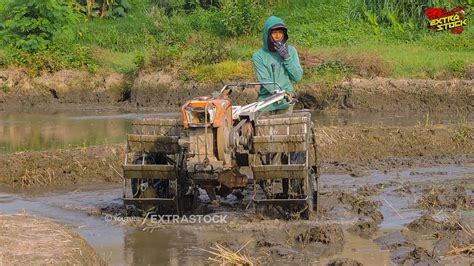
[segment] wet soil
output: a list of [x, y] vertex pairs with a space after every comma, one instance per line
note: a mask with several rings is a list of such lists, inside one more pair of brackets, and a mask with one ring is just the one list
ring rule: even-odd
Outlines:
[[[241, 200], [233, 196], [219, 199], [220, 205], [212, 204], [203, 192], [197, 214], [227, 215], [226, 224], [166, 224], [154, 222], [138, 211], [125, 209], [121, 202], [121, 166], [124, 145], [93, 146], [76, 149], [15, 153], [0, 156], [0, 205], [5, 213], [25, 212], [54, 219], [77, 230], [108, 264], [151, 264], [159, 262], [175, 265], [194, 265], [216, 255], [207, 252], [217, 244], [234, 251], [240, 250], [257, 263], [338, 265], [441, 264], [451, 263], [468, 264], [472, 259], [474, 216], [472, 208], [474, 170], [474, 128], [471, 122], [441, 125], [427, 121], [416, 126], [393, 126], [375, 125], [317, 126], [316, 135], [319, 151], [318, 158], [322, 166], [320, 212], [318, 217], [307, 220], [287, 220], [270, 212], [256, 212], [250, 200], [252, 194], [247, 190]], [[193, 84], [176, 84], [172, 75], [165, 73], [141, 73], [133, 79], [113, 74], [97, 74], [61, 72], [33, 78], [19, 70], [0, 72], [0, 85], [7, 84], [8, 92], [0, 91], [0, 110], [30, 107], [65, 108], [74, 104], [95, 106], [99, 104], [126, 110], [175, 110], [187, 99], [213, 92], [217, 86]], [[470, 115], [473, 108], [473, 80], [399, 80], [376, 78], [371, 80], [355, 79], [330, 87], [299, 86], [300, 100], [305, 107], [332, 112], [336, 110], [382, 112], [428, 111], [437, 112], [456, 108]], [[243, 93], [233, 93], [235, 103], [254, 101], [256, 92], [249, 90]], [[12, 243], [9, 248], [19, 245]]]
[[[191, 265], [197, 261], [205, 262], [214, 255], [207, 252], [218, 243], [234, 251], [240, 250], [254, 261], [262, 263], [326, 265], [332, 263], [360, 263], [364, 265], [397, 264], [413, 265], [418, 263], [443, 264], [454, 261], [461, 264], [467, 264], [471, 260], [467, 251], [456, 252], [455, 248], [463, 249], [473, 243], [468, 230], [474, 226], [472, 209], [463, 210], [458, 208], [424, 208], [417, 203], [427, 189], [435, 183], [440, 186], [450, 187], [463, 186], [467, 196], [472, 196], [473, 164], [448, 165], [425, 168], [394, 168], [384, 171], [372, 169], [368, 175], [354, 178], [349, 174], [322, 174], [321, 179], [321, 208], [319, 217], [308, 220], [286, 220], [282, 218], [272, 218], [261, 212], [257, 213], [251, 203], [251, 186], [241, 200], [231, 195], [226, 198], [220, 198], [221, 205], [212, 204], [202, 190], [200, 214], [227, 215], [225, 224], [180, 224], [160, 223], [124, 209], [120, 201], [121, 191], [120, 185], [111, 185], [55, 188], [10, 190], [0, 195], [2, 210], [13, 213], [23, 210], [42, 216], [51, 217], [63, 223], [72, 225], [98, 252], [108, 263], [117, 264], [133, 263], [144, 264], [162, 261], [167, 264], [178, 264]], [[439, 223], [432, 226], [431, 217]], [[353, 231], [353, 227], [360, 227], [359, 231]], [[362, 226], [363, 222], [372, 226]]]
[[435, 111], [447, 111], [453, 106], [463, 109], [467, 111], [472, 111], [474, 102], [473, 93], [474, 84], [472, 80], [416, 80], [380, 78], [372, 79], [354, 79], [340, 83], [331, 88], [327, 88], [313, 85], [309, 85], [304, 87], [299, 90], [300, 97], [305, 106], [317, 109], [336, 109], [363, 110], [373, 112], [388, 112], [396, 110], [401, 112], [412, 110], [437, 112]]
[[95, 146], [78, 149], [60, 150], [36, 152], [22, 152], [6, 155], [0, 155], [0, 184], [5, 184], [16, 187], [85, 184], [107, 182], [121, 182], [121, 166], [124, 150], [124, 145], [106, 145], [104, 146]]
[[[438, 125], [430, 127], [386, 127], [364, 126], [320, 127], [316, 129], [316, 138], [318, 145], [318, 157], [322, 167], [322, 173], [328, 174], [339, 173], [349, 173], [354, 179], [366, 176], [374, 170], [381, 170], [385, 171], [398, 167], [431, 166], [451, 164], [461, 165], [473, 162], [474, 140], [474, 128], [470, 122], [462, 125]], [[12, 154], [0, 155], [0, 183], [16, 186], [87, 184], [91, 182], [121, 182], [121, 165], [123, 160], [124, 144], [107, 145], [61, 150], [30, 152], [20, 152]], [[439, 195], [433, 193], [440, 201], [445, 200]], [[362, 227], [370, 225], [362, 223]], [[463, 199], [467, 205], [467, 199]]]
[[50, 220], [25, 214], [5, 215], [0, 215], [0, 265], [41, 265], [45, 264], [64, 265], [106, 265], [105, 261], [92, 249], [86, 241], [75, 232], [65, 227]]

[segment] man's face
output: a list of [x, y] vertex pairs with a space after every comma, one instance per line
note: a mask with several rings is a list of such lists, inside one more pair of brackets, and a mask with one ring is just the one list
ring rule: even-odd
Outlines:
[[271, 36], [273, 40], [273, 41], [277, 42], [278, 41], [283, 41], [285, 35], [283, 30], [281, 29], [273, 29], [275, 30], [271, 30]]

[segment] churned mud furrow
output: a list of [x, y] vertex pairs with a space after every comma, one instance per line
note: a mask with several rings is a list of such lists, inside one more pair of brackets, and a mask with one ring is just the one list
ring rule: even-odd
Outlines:
[[[32, 78], [25, 70], [19, 69], [1, 70], [0, 73], [0, 110], [12, 110], [30, 108], [41, 106], [52, 109], [73, 104], [97, 104], [132, 109], [140, 108], [161, 111], [175, 111], [184, 103], [191, 98], [210, 94], [220, 88], [220, 84], [202, 84], [190, 82], [186, 83], [180, 82], [175, 73], [159, 72], [141, 72], [133, 76], [129, 76], [113, 73], [91, 74], [85, 71], [71, 70], [65, 70]], [[472, 111], [474, 107], [474, 80], [428, 80], [375, 78], [373, 79], [353, 79], [329, 86], [320, 84], [304, 85], [297, 87], [298, 97], [304, 107], [313, 110], [327, 110], [342, 109], [358, 111], [385, 112], [428, 111], [432, 112], [453, 111]], [[255, 89], [248, 89], [243, 92], [235, 92], [230, 97], [234, 105], [240, 105], [255, 101], [257, 93]]]
[[321, 160], [328, 162], [334, 161], [363, 163], [372, 160], [383, 160], [392, 157], [408, 157], [412, 158], [423, 157], [431, 157], [444, 155], [469, 154], [473, 155], [474, 147], [474, 126], [471, 122], [463, 124], [450, 126], [443, 125], [412, 127], [379, 127], [355, 126], [333, 127], [320, 127], [316, 129], [316, 140], [318, 147]]
[[23, 152], [7, 155], [0, 155], [0, 183], [16, 186], [42, 186], [55, 185], [78, 184], [87, 184], [93, 182], [120, 182], [121, 166], [124, 150], [124, 145], [110, 145], [108, 146], [94, 146], [81, 149], [60, 150], [37, 152]]

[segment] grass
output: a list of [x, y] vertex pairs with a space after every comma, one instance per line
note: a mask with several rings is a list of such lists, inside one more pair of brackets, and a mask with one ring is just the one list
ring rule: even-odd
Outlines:
[[[460, 77], [467, 65], [474, 63], [474, 28], [467, 26], [462, 34], [434, 33], [427, 30], [418, 32], [387, 26], [379, 28], [366, 21], [353, 19], [351, 15], [354, 5], [353, 1], [345, 0], [340, 2], [324, 1], [286, 2], [265, 8], [259, 20], [261, 25], [268, 15], [283, 16], [289, 27], [290, 42], [302, 51], [325, 58], [326, 67], [314, 67], [305, 71], [304, 83], [324, 82], [330, 83], [366, 72], [360, 68], [370, 68], [354, 61], [353, 57], [359, 55], [357, 61], [363, 62], [365, 54], [376, 59], [365, 63], [384, 64], [388, 67], [376, 75], [400, 78], [437, 78], [447, 73]], [[197, 9], [191, 13], [177, 12], [172, 16], [167, 16], [164, 10], [154, 5], [152, 1], [138, 2], [126, 17], [106, 20], [96, 19], [86, 21], [77, 26], [76, 44], [92, 48], [92, 59], [100, 70], [128, 73], [135, 71], [139, 67], [155, 69], [165, 66], [178, 68], [182, 80], [195, 80], [205, 82], [220, 82], [221, 80], [254, 79], [254, 74], [250, 62], [252, 54], [262, 46], [261, 33], [255, 32], [236, 37], [230, 37], [222, 33], [222, 13], [218, 10]], [[350, 67], [341, 67], [329, 63], [341, 60]], [[0, 49], [0, 64], [7, 55], [4, 49]], [[368, 73], [369, 78], [375, 73]]]
[[[431, 47], [425, 45], [421, 42], [403, 43], [402, 44], [392, 43], [380, 44], [373, 41], [369, 41], [364, 43], [359, 44], [348, 47], [341, 46], [322, 49], [322, 53], [326, 53], [333, 56], [336, 53], [358, 54], [363, 53], [379, 56], [391, 66], [391, 76], [398, 78], [433, 78], [438, 74], [444, 72], [452, 72], [452, 63], [461, 61], [466, 65], [474, 63], [474, 53], [471, 51], [464, 51], [455, 49], [445, 50], [435, 50]], [[315, 49], [315, 52], [321, 51], [319, 49]]]
[[138, 52], [119, 52], [98, 47], [94, 49], [94, 57], [98, 59], [97, 61], [101, 69], [108, 70], [121, 73], [130, 73], [136, 69], [136, 65], [134, 61]]
[[6, 63], [7, 59], [7, 51], [3, 48], [0, 47], [0, 67], [6, 64], [7, 62]]
[[247, 60], [248, 61], [226, 61], [215, 64], [202, 65], [195, 67], [190, 70], [191, 78], [197, 79], [198, 81], [216, 83], [220, 83], [221, 81], [228, 82], [235, 80], [249, 80], [253, 79], [254, 73], [252, 67], [251, 62]]

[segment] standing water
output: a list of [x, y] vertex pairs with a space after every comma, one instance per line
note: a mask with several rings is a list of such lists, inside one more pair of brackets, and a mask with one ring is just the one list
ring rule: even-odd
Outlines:
[[[95, 145], [108, 144], [124, 142], [127, 134], [130, 130], [132, 121], [136, 119], [153, 116], [168, 117], [177, 115], [177, 113], [129, 113], [119, 112], [83, 111], [81, 112], [59, 112], [47, 114], [29, 113], [0, 113], [0, 154], [6, 154], [21, 151], [30, 151], [47, 150], [61, 148], [74, 148]], [[413, 114], [375, 114], [363, 113], [353, 114], [349, 113], [339, 114], [328, 114], [314, 111], [312, 116], [317, 125], [329, 126], [360, 125], [410, 126], [429, 123], [438, 124], [443, 123], [456, 123], [451, 114], [426, 115], [421, 113]]]

